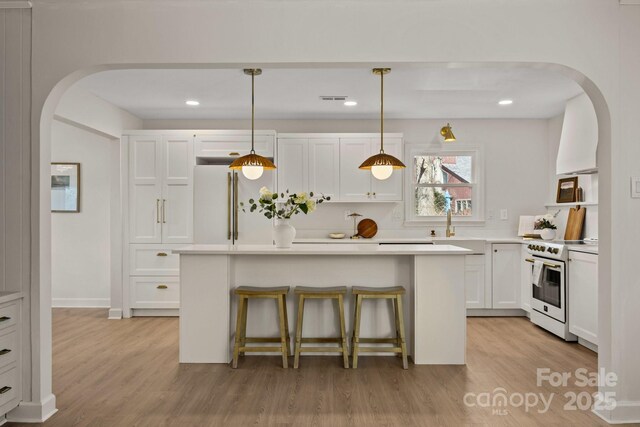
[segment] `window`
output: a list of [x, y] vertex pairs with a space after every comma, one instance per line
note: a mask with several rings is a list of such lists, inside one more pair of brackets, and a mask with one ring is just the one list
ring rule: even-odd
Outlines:
[[482, 220], [480, 197], [480, 190], [478, 186], [478, 151], [440, 151], [428, 152], [415, 150], [411, 150], [410, 201], [407, 219], [411, 221], [442, 221], [446, 216], [448, 208], [457, 220], [467, 221]]

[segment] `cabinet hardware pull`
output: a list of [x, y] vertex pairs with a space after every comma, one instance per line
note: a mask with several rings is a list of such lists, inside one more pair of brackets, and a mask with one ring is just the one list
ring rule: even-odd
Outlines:
[[168, 287], [167, 285], [161, 284], [157, 286], [157, 289], [167, 289]]
[[234, 218], [234, 241], [239, 239], [239, 235], [239, 216], [238, 218], [239, 206], [238, 198], [239, 196], [239, 188], [238, 190], [239, 180], [238, 175], [235, 171], [233, 176], [234, 184], [234, 213], [235, 211]]
[[232, 236], [232, 229], [231, 231], [232, 223], [232, 210], [231, 206], [232, 188], [231, 190], [232, 177], [231, 173], [227, 173], [227, 223], [228, 229], [227, 236], [227, 240], [231, 240]]
[[12, 319], [11, 318], [11, 317], [6, 316], [2, 316], [1, 318], [0, 316], [0, 322], [4, 322]]
[[13, 388], [9, 386], [5, 386], [1, 388], [0, 389], [0, 394], [3, 394], [11, 390]]
[[168, 256], [167, 253], [163, 252], [161, 252], [157, 253], [157, 256], [160, 257], [164, 257]]
[[230, 151], [229, 156], [238, 156], [241, 155], [237, 152], [231, 152]]
[[156, 204], [156, 222], [159, 223], [160, 223], [160, 199], [157, 199]]
[[[543, 262], [543, 265], [547, 267], [554, 268], [560, 268], [561, 266], [556, 264], [546, 263], [548, 262]], [[526, 262], [532, 263], [536, 262], [532, 259], [527, 259], [529, 258], [525, 259]]]
[[2, 349], [4, 350], [0, 350], [0, 356], [10, 353], [12, 351], [9, 349]]
[[165, 208], [166, 200], [164, 199], [162, 199], [162, 223], [166, 223], [166, 217]]

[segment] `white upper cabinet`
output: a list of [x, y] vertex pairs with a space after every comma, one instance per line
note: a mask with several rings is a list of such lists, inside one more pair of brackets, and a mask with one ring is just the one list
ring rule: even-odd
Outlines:
[[598, 255], [578, 252], [570, 251], [569, 256], [569, 269], [568, 273], [569, 295], [569, 328], [570, 332], [594, 344], [598, 345]]
[[129, 179], [130, 241], [134, 243], [161, 243], [161, 225], [162, 181], [162, 137], [157, 135], [129, 137]]
[[193, 154], [193, 135], [183, 135], [164, 136], [158, 135], [133, 135], [128, 137], [129, 145], [129, 228], [131, 243], [190, 243], [193, 239], [193, 169], [195, 162]]
[[340, 172], [340, 159], [339, 138], [313, 138], [309, 140], [308, 187], [314, 194], [328, 196], [333, 200], [337, 200], [339, 196]]
[[521, 288], [521, 244], [493, 244], [492, 265], [492, 307], [495, 309], [504, 309], [521, 308], [520, 292]]
[[597, 171], [596, 159], [598, 140], [598, 128], [597, 117], [592, 102], [585, 93], [569, 100], [566, 105], [561, 137], [557, 159], [556, 174], [588, 173]]
[[[251, 147], [251, 131], [207, 131], [205, 132], [198, 132], [195, 136], [195, 153], [196, 157], [226, 159], [233, 158], [249, 154]], [[254, 136], [255, 152], [263, 157], [274, 158], [274, 147], [275, 131], [255, 131]]]
[[309, 190], [308, 179], [309, 147], [309, 140], [305, 138], [297, 138], [293, 139], [278, 139], [277, 175], [277, 190], [281, 193], [289, 190], [290, 193], [306, 192]]
[[341, 138], [339, 150], [340, 154], [340, 201], [371, 201], [371, 181], [372, 177], [369, 171], [359, 169], [360, 164], [371, 155], [371, 138]]

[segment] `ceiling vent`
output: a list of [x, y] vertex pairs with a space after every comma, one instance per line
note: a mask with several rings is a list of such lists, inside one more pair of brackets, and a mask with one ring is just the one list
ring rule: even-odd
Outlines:
[[344, 101], [349, 97], [345, 96], [320, 96], [320, 99], [323, 101]]

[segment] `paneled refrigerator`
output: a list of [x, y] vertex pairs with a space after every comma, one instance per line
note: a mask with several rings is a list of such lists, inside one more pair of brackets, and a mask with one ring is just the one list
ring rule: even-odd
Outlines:
[[227, 165], [196, 165], [194, 172], [194, 243], [199, 244], [272, 244], [272, 221], [257, 212], [243, 212], [239, 202], [247, 204], [248, 199], [258, 199], [260, 187], [265, 186], [274, 191], [275, 173], [271, 171], [265, 171], [262, 177], [256, 180], [249, 180], [240, 173], [230, 170]]

